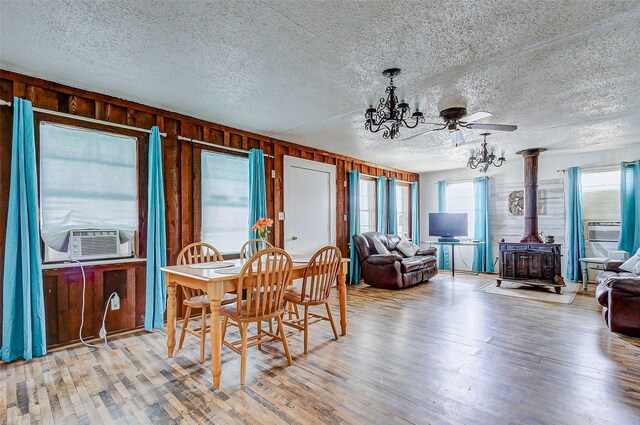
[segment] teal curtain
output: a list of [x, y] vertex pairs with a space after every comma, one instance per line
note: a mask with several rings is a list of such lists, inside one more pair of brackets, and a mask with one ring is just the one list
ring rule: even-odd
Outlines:
[[640, 161], [636, 161], [631, 163], [623, 162], [621, 165], [621, 233], [618, 248], [628, 252], [632, 255], [640, 248]]
[[376, 232], [387, 233], [387, 180], [385, 176], [381, 176], [376, 179], [376, 209], [377, 213], [376, 220]]
[[349, 173], [349, 212], [350, 258], [350, 284], [358, 284], [360, 280], [360, 263], [357, 254], [355, 244], [353, 240], [353, 235], [360, 233], [360, 207], [359, 203], [360, 199], [360, 174], [358, 170], [354, 170]]
[[416, 245], [420, 246], [420, 239], [419, 216], [419, 191], [418, 182], [414, 182], [410, 184], [411, 207], [411, 234], [412, 240]]
[[[447, 186], [446, 181], [438, 181], [437, 185], [438, 187], [438, 212], [442, 213], [446, 213], [446, 190]], [[438, 251], [438, 267], [443, 270], [449, 269], [449, 247], [442, 245]]]
[[163, 318], [166, 307], [166, 287], [160, 267], [166, 266], [166, 242], [165, 205], [163, 184], [161, 139], [158, 127], [154, 126], [151, 131], [149, 139], [148, 176], [148, 204], [147, 227], [147, 254], [145, 319], [144, 324], [145, 330], [150, 331], [154, 329], [163, 329]]
[[579, 167], [572, 167], [567, 170], [568, 183], [567, 214], [567, 255], [568, 259], [567, 268], [567, 277], [569, 280], [578, 281], [582, 280], [582, 271], [579, 258], [585, 257], [585, 245], [583, 221], [583, 208], [581, 182], [581, 171]]
[[390, 178], [388, 186], [388, 203], [389, 225], [388, 234], [396, 234], [397, 230], [397, 216], [396, 193], [396, 178]]
[[475, 215], [475, 229], [474, 238], [485, 244], [479, 244], [474, 250], [473, 263], [472, 270], [479, 272], [488, 272], [490, 273], [494, 271], [493, 263], [491, 229], [490, 223], [489, 192], [489, 177], [478, 177], [473, 180], [474, 191]]
[[264, 155], [262, 150], [258, 149], [252, 149], [249, 154], [249, 239], [258, 238], [257, 231], [252, 231], [251, 228], [259, 218], [267, 218], [266, 193], [265, 171], [264, 162]]
[[38, 194], [33, 113], [32, 106], [29, 101], [14, 97], [13, 102], [13, 126], [11, 152], [10, 187], [7, 216], [3, 285], [2, 361], [9, 362], [21, 357], [27, 360], [46, 354], [46, 333], [40, 246]]

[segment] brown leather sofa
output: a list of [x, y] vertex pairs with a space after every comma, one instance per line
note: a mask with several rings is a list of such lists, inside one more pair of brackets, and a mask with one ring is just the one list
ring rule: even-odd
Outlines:
[[[420, 249], [414, 257], [406, 257], [396, 249], [401, 237], [395, 235], [389, 235], [377, 232], [367, 232], [352, 236], [355, 244], [362, 271], [361, 275], [365, 283], [375, 287], [387, 289], [399, 289], [427, 281], [437, 274], [437, 261], [435, 256], [436, 252], [435, 248]], [[389, 252], [388, 254], [380, 254], [376, 251], [373, 240], [374, 238], [383, 244]]]
[[640, 276], [618, 269], [624, 261], [618, 261], [610, 260], [605, 262], [603, 271], [599, 274], [597, 279], [596, 298], [603, 308], [602, 312], [604, 320], [611, 331], [636, 336], [640, 336]]

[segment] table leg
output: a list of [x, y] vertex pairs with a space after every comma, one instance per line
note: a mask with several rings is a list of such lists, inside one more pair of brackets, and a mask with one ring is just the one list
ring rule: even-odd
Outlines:
[[451, 269], [452, 277], [455, 277], [455, 248], [452, 244], [450, 249], [451, 253]]
[[224, 293], [220, 285], [215, 285], [209, 284], [207, 293], [211, 308], [210, 323], [211, 350], [212, 364], [211, 368], [213, 385], [214, 389], [220, 387], [221, 369], [221, 350], [222, 346], [221, 315], [221, 301], [224, 296]]
[[339, 296], [340, 312], [341, 334], [342, 336], [346, 336], [347, 332], [347, 304], [346, 281], [346, 270], [338, 274], [338, 288]]
[[587, 263], [583, 263], [582, 265], [583, 283], [583, 290], [586, 292], [588, 289], [588, 270]]
[[169, 275], [165, 274], [167, 289], [167, 354], [170, 359], [174, 356], [174, 352], [176, 340], [175, 338], [176, 330], [176, 283], [171, 281]]

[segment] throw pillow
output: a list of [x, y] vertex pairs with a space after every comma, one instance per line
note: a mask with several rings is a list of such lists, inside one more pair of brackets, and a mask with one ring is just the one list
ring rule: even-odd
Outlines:
[[379, 254], [385, 254], [383, 255], [389, 254], [389, 251], [388, 250], [376, 237], [372, 238], [376, 252]]
[[634, 269], [636, 265], [640, 264], [640, 256], [637, 254], [631, 257], [618, 268], [622, 270], [632, 273], [634, 273]]
[[398, 250], [407, 257], [413, 257], [419, 249], [419, 246], [415, 245], [414, 243], [403, 237], [398, 244], [397, 247]]
[[637, 275], [640, 275], [640, 262], [637, 262], [639, 263], [635, 265], [633, 269], [633, 273]]

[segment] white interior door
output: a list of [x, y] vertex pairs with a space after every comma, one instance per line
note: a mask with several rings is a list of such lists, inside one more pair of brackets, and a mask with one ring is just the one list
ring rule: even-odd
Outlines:
[[336, 166], [293, 157], [285, 156], [283, 182], [285, 219], [284, 224], [284, 236], [285, 250], [291, 254], [310, 255], [322, 247], [328, 245], [336, 245]]

